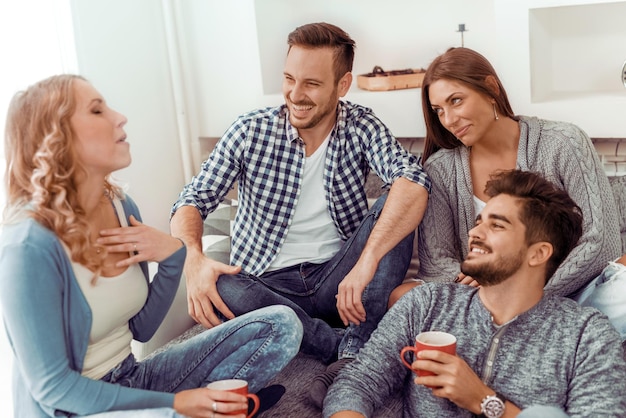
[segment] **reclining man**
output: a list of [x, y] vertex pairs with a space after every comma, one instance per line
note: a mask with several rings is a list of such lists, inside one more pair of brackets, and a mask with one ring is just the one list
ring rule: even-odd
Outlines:
[[[341, 100], [351, 85], [355, 42], [341, 29], [325, 22], [300, 26], [289, 35], [283, 83], [284, 106], [254, 111], [242, 116], [229, 128], [203, 165], [201, 170], [184, 189], [174, 207], [171, 222], [172, 234], [187, 243], [188, 255], [185, 268], [190, 315], [208, 328], [222, 322], [216, 310], [228, 319], [268, 305], [288, 305], [294, 310], [305, 327], [301, 350], [331, 364], [310, 386], [311, 397], [320, 407], [328, 387], [341, 367], [354, 358], [386, 311], [389, 294], [404, 278], [411, 258], [414, 232], [425, 210], [431, 182], [415, 157], [402, 147], [370, 109]], [[238, 185], [239, 206], [234, 223], [230, 267], [203, 256], [201, 244], [204, 217], [215, 209], [236, 181]], [[375, 203], [369, 212], [364, 185], [370, 168], [391, 187], [388, 194]]]
[[[604, 315], [594, 308], [582, 307], [571, 299], [543, 294], [544, 284], [578, 241], [582, 230], [582, 214], [568, 194], [535, 173], [515, 170], [498, 174], [487, 183], [486, 191], [490, 198], [469, 234], [469, 252], [462, 265], [462, 272], [476, 279], [481, 287], [461, 286], [457, 284], [425, 284], [410, 291], [391, 308], [354, 361], [342, 370], [329, 390], [324, 406], [324, 417], [340, 418], [368, 416], [392, 393], [403, 391], [405, 417], [469, 417], [480, 414], [489, 418], [512, 417], [626, 417], [626, 369], [619, 335]], [[417, 334], [430, 330], [446, 331], [457, 337], [456, 356], [433, 350], [421, 351], [412, 364], [413, 370], [428, 370], [436, 375], [409, 379], [399, 354], [403, 347], [413, 345]]]

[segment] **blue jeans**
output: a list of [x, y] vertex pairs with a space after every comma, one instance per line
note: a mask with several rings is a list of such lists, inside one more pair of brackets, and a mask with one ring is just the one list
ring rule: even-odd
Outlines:
[[591, 306], [603, 312], [619, 333], [622, 341], [626, 341], [626, 266], [619, 263], [610, 262], [603, 271], [585, 287], [575, 295], [571, 297], [583, 306]]
[[172, 408], [155, 408], [151, 409], [137, 410], [117, 411], [107, 412], [85, 416], [89, 418], [187, 418], [184, 416], [179, 414]]
[[525, 409], [517, 415], [517, 418], [569, 418], [569, 416], [562, 410], [556, 407], [546, 406], [532, 406]]
[[336, 296], [339, 284], [355, 265], [383, 208], [386, 199], [386, 194], [378, 199], [352, 236], [344, 244], [338, 253], [325, 263], [319, 264], [305, 263], [255, 276], [243, 272], [235, 275], [221, 275], [217, 283], [218, 290], [222, 298], [236, 316], [264, 306], [280, 304], [288, 306], [294, 310], [303, 325], [304, 332], [301, 351], [314, 356], [328, 364], [338, 358], [354, 358], [360, 349], [368, 339], [387, 309], [387, 304], [391, 291], [403, 281], [411, 259], [414, 233], [410, 234], [383, 257], [373, 278], [362, 295], [362, 302], [366, 311], [366, 321], [358, 325], [350, 324], [345, 331], [336, 306]]
[[[248, 381], [249, 391], [255, 393], [264, 387], [273, 377], [279, 373], [298, 352], [302, 336], [302, 326], [292, 310], [284, 306], [270, 306], [238, 317], [219, 326], [205, 331], [162, 352], [139, 362], [131, 355], [105, 376], [101, 380], [129, 387], [172, 393], [205, 386], [212, 381], [235, 378]], [[179, 417], [174, 410], [167, 408], [156, 408], [142, 412], [147, 417]], [[95, 415], [99, 418], [130, 417], [143, 417], [136, 411], [117, 411]]]

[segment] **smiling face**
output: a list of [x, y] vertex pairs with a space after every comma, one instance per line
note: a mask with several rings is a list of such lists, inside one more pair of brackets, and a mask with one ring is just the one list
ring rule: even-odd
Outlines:
[[127, 121], [124, 116], [108, 107], [102, 97], [91, 84], [83, 80], [77, 79], [74, 83], [74, 92], [76, 96], [76, 110], [69, 120], [74, 132], [76, 140], [75, 148], [77, 156], [87, 175], [103, 178], [112, 172], [127, 167], [131, 161], [129, 145], [126, 141], [126, 134], [123, 128]]
[[495, 121], [493, 99], [472, 89], [465, 84], [448, 79], [439, 79], [431, 84], [428, 91], [431, 108], [437, 115], [440, 122], [445, 129], [449, 131], [467, 147], [475, 145], [491, 128]]
[[520, 269], [525, 261], [528, 250], [525, 236], [526, 228], [519, 218], [519, 203], [510, 195], [500, 194], [490, 199], [481, 213], [477, 218], [475, 227], [469, 231], [469, 252], [461, 267], [461, 271], [474, 279], [483, 286], [489, 286], [498, 284], [509, 278]]
[[332, 48], [306, 48], [299, 46], [291, 46], [285, 64], [283, 84], [283, 94], [289, 110], [289, 122], [300, 131], [311, 129], [321, 126], [325, 127], [334, 125], [336, 117], [336, 110], [339, 99], [346, 94], [351, 82], [351, 73], [346, 73], [337, 83], [335, 79], [334, 66], [334, 52]]

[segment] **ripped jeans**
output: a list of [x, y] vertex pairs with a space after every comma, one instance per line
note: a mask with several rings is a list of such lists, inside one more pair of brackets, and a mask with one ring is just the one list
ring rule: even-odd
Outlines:
[[616, 329], [620, 335], [622, 341], [626, 341], [626, 266], [620, 263], [613, 262], [609, 262], [602, 272], [572, 298], [583, 306], [590, 306], [596, 308], [606, 315], [611, 323]]
[[[134, 388], [173, 393], [205, 386], [211, 382], [224, 379], [240, 379], [248, 381], [249, 391], [254, 394], [264, 387], [298, 353], [302, 337], [302, 325], [292, 310], [284, 306], [270, 306], [238, 317], [201, 333], [145, 360], [137, 362], [132, 355], [128, 357], [101, 379], [108, 382]], [[88, 416], [92, 418], [139, 418], [143, 417], [174, 418], [183, 417], [170, 408], [155, 408], [153, 409], [106, 412]]]

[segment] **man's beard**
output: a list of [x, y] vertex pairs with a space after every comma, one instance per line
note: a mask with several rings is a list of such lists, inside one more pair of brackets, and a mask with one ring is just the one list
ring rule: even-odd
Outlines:
[[290, 121], [291, 125], [297, 129], [309, 129], [313, 128], [318, 125], [323, 118], [330, 113], [325, 108], [322, 113], [318, 113], [311, 119], [307, 121], [303, 121], [294, 118], [290, 116]]
[[332, 93], [332, 97], [322, 106], [317, 106], [315, 103], [308, 101], [298, 103], [290, 102], [295, 105], [311, 105], [316, 106], [318, 111], [310, 120], [306, 121], [302, 121], [294, 118], [290, 115], [290, 121], [291, 125], [297, 129], [309, 129], [313, 128], [319, 124], [325, 117], [332, 113], [338, 111], [335, 103], [338, 98], [338, 90], [339, 89], [335, 88]]
[[464, 261], [461, 266], [461, 270], [465, 275], [470, 276], [482, 286], [493, 286], [503, 282], [520, 269], [524, 259], [524, 255], [521, 251], [516, 254], [507, 256], [502, 256], [495, 262], [487, 262], [479, 263], [475, 260], [469, 261]]

